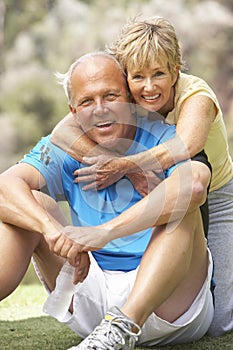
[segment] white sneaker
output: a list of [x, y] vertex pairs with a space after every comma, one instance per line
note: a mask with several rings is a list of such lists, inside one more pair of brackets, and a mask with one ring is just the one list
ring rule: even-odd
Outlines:
[[[130, 350], [134, 349], [135, 343], [141, 333], [141, 328], [135, 323], [124, 315], [117, 307], [113, 307], [105, 316], [105, 318], [101, 322], [87, 338], [86, 338], [78, 345], [68, 349], [69, 350], [108, 350]], [[137, 333], [133, 333], [132, 330], [133, 327], [137, 329]]]

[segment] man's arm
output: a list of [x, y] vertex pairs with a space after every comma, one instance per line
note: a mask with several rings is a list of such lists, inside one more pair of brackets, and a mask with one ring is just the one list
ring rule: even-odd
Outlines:
[[8, 223], [29, 231], [47, 235], [54, 235], [62, 226], [57, 222], [52, 222], [51, 218], [46, 210], [46, 207], [41, 206], [36, 200], [32, 194], [32, 190], [38, 190], [45, 185], [45, 180], [38, 170], [28, 164], [21, 163], [15, 165], [0, 175], [0, 218], [3, 222]]
[[[51, 198], [38, 191], [41, 188], [45, 185], [45, 180], [38, 170], [29, 164], [21, 163], [12, 167], [0, 175], [0, 219], [4, 222], [15, 226], [33, 233], [42, 234], [48, 244], [51, 251], [56, 254], [58, 250], [61, 256], [68, 257], [62, 253], [58, 248], [57, 243], [60, 244], [61, 240], [57, 241], [62, 236], [62, 245], [66, 242], [66, 247], [73, 244], [68, 239], [64, 239], [61, 232], [66, 223], [56, 204]], [[69, 263], [75, 267], [74, 283], [82, 282], [86, 278], [88, 271], [90, 262], [87, 253], [77, 254], [71, 260], [69, 259]], [[33, 189], [36, 195], [37, 201], [33, 194]]]
[[104, 224], [94, 227], [66, 227], [63, 232], [68, 238], [73, 240], [73, 246], [65, 251], [70, 257], [80, 251], [84, 251], [100, 249], [109, 242], [115, 239], [122, 237], [127, 236], [154, 226], [170, 224], [171, 229], [173, 224], [176, 225], [186, 214], [200, 207], [205, 201], [207, 193], [207, 189], [211, 175], [210, 169], [203, 163], [196, 161], [192, 161], [183, 163], [173, 171], [171, 175], [160, 183], [152, 192], [130, 208], [114, 219]]
[[138, 232], [147, 228], [155, 226], [162, 225], [174, 222], [183, 218], [185, 214], [198, 208], [206, 201], [207, 191], [211, 175], [210, 169], [203, 163], [196, 161], [191, 161], [182, 164], [174, 170], [171, 176], [162, 181], [151, 193], [135, 205], [120, 215], [119, 217], [104, 225], [108, 229], [113, 232], [114, 239], [120, 237], [123, 233], [124, 230], [130, 233]]

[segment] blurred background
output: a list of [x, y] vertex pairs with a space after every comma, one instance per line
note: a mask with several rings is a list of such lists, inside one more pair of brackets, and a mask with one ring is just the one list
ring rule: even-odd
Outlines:
[[[231, 154], [233, 155], [233, 20], [233, 0], [217, 0], [213, 1], [199, 0], [114, 0], [16, 0], [0, 0], [0, 154], [0, 172], [19, 160], [37, 141], [41, 136], [49, 133], [57, 122], [68, 113], [67, 102], [62, 87], [58, 85], [54, 73], [58, 71], [65, 72], [74, 59], [87, 52], [98, 49], [104, 49], [105, 45], [114, 41], [122, 26], [128, 18], [138, 15], [145, 17], [160, 15], [170, 20], [175, 27], [181, 43], [183, 58], [186, 62], [189, 73], [200, 76], [206, 80], [218, 96], [224, 115], [230, 144]], [[30, 283], [38, 281], [31, 265], [23, 283]]]
[[87, 52], [97, 49], [103, 49], [105, 45], [114, 41], [122, 26], [130, 16], [140, 15], [148, 17], [156, 15], [161, 15], [169, 19], [175, 27], [180, 40], [184, 59], [186, 61], [189, 73], [200, 76], [206, 80], [213, 89], [217, 95], [223, 111], [228, 133], [231, 151], [233, 155], [233, 11], [233, 0], [217, 0], [213, 1], [199, 0], [153, 0], [149, 1], [143, 0], [43, 0], [0, 0], [0, 155], [0, 172], [19, 160], [35, 143], [41, 136], [50, 132], [55, 124], [68, 112], [67, 103], [62, 87], [58, 85], [54, 73], [58, 71], [65, 72], [74, 59]]

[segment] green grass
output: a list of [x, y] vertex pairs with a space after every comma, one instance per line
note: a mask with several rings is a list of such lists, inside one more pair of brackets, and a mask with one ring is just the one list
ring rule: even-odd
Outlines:
[[[0, 349], [9, 350], [65, 350], [70, 347], [77, 344], [80, 340], [73, 332], [66, 327], [50, 317], [42, 314], [42, 306], [46, 298], [46, 293], [42, 287], [38, 284], [28, 285], [21, 284], [13, 294], [0, 303]], [[157, 350], [233, 350], [233, 332], [222, 337], [216, 338], [205, 337], [197, 343], [175, 346], [156, 347]]]

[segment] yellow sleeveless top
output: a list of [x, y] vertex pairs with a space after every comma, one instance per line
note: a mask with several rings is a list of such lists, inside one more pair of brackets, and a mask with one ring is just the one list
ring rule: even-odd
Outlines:
[[181, 73], [176, 84], [175, 101], [175, 108], [166, 116], [166, 122], [170, 124], [176, 124], [179, 117], [181, 106], [185, 99], [195, 94], [204, 95], [209, 97], [214, 102], [217, 109], [217, 114], [209, 133], [207, 141], [204, 148], [210, 162], [213, 170], [210, 191], [218, 189], [230, 181], [233, 177], [233, 165], [229, 150], [226, 130], [221, 110], [217, 99], [214, 93], [205, 81], [197, 77], [183, 73]]

